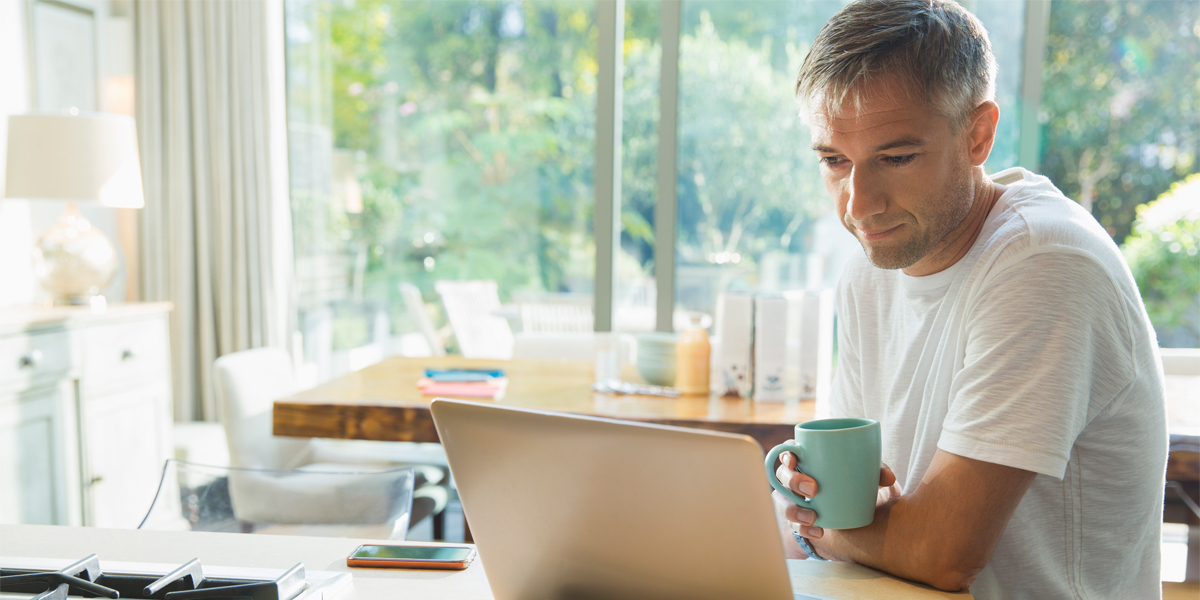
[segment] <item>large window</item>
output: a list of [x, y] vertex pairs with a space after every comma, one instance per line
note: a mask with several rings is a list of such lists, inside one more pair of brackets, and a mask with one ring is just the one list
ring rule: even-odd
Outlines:
[[398, 351], [401, 334], [414, 329], [403, 309], [398, 284], [414, 283], [428, 300], [435, 300], [435, 280], [488, 279], [497, 281], [503, 300], [520, 293], [591, 294], [595, 260], [591, 226], [596, 87], [596, 30], [593, 4], [577, 2], [501, 2], [293, 0], [287, 3], [289, 145], [300, 330], [307, 360], [319, 366], [324, 377]]
[[683, 4], [679, 68], [680, 87], [678, 141], [677, 304], [691, 310], [712, 311], [719, 293], [729, 289], [770, 291], [824, 286], [844, 257], [858, 245], [838, 224], [809, 145], [809, 133], [797, 117], [797, 105], [790, 92], [805, 52], [824, 22], [844, 4], [840, 2], [758, 2], [687, 2]]
[[[822, 26], [846, 2], [797, 0], [731, 2], [694, 0], [684, 3], [679, 69], [677, 301], [684, 308], [711, 312], [719, 292], [731, 289], [770, 291], [833, 286], [847, 257], [860, 250], [857, 241], [841, 227], [819, 174], [815, 154], [809, 150], [809, 131], [799, 120], [791, 90], [805, 53]], [[997, 88], [999, 103], [1012, 108], [1020, 92], [1024, 2], [975, 2], [977, 15], [1001, 42], [995, 44], [1001, 75]], [[1001, 121], [1001, 134], [988, 166], [997, 171], [1017, 164], [1016, 119], [1007, 111]]]
[[[597, 3], [573, 1], [286, 0], [289, 132], [300, 332], [306, 358], [324, 378], [403, 350], [415, 327], [400, 298], [398, 284], [413, 283], [436, 312], [435, 280], [494, 279], [503, 301], [586, 301], [593, 296], [596, 259], [594, 174], [599, 71]], [[620, 329], [652, 329], [657, 296], [670, 295], [676, 309], [710, 312], [723, 290], [780, 290], [833, 285], [846, 258], [861, 249], [833, 214], [790, 91], [810, 41], [844, 0], [684, 1], [677, 6], [650, 0], [626, 0], [623, 27], [621, 237], [610, 260], [620, 281], [610, 301]], [[1000, 69], [997, 93], [1002, 110], [997, 141], [986, 168], [992, 172], [1019, 164], [1045, 173], [1070, 196], [1087, 205], [1120, 244], [1134, 229], [1136, 210], [1197, 169], [1198, 5], [1187, 0], [1148, 2], [1056, 0], [1048, 12], [1039, 1], [963, 0], [989, 30]], [[1186, 259], [1172, 272], [1144, 275], [1143, 294], [1171, 305], [1154, 314], [1164, 343], [1196, 346], [1200, 340], [1194, 316], [1198, 299]], [[1144, 238], [1178, 240], [1127, 252], [1136, 274], [1165, 262], [1150, 255], [1194, 257], [1196, 234], [1145, 229]], [[674, 181], [674, 235], [664, 239], [656, 223], [662, 167]], [[669, 79], [679, 85], [673, 130], [660, 129], [660, 93]], [[675, 249], [670, 278], [654, 264], [657, 244]], [[663, 135], [675, 145], [674, 165], [658, 162]], [[678, 44], [678, 61], [663, 65], [663, 47]]]
[[[1088, 208], [1124, 251], [1163, 347], [1200, 347], [1200, 180], [1196, 179], [1200, 137], [1200, 4], [1190, 0], [1143, 2], [1081, 2], [1056, 0], [1051, 6], [1044, 66], [1043, 99], [1039, 113], [1040, 133], [1044, 143], [1041, 170], [1069, 196]], [[1194, 175], [1190, 187], [1180, 185], [1189, 175]]]

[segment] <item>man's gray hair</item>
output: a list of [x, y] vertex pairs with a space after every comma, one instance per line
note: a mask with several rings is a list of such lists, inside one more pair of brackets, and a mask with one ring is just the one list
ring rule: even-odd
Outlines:
[[972, 112], [985, 101], [994, 99], [996, 65], [986, 30], [977, 18], [951, 0], [858, 0], [841, 9], [821, 30], [800, 68], [795, 90], [802, 106], [801, 117], [807, 119], [810, 112], [820, 111], [832, 115], [849, 98], [856, 109], [862, 109], [865, 84], [895, 75], [912, 100], [922, 101], [952, 121], [956, 129], [964, 124]]

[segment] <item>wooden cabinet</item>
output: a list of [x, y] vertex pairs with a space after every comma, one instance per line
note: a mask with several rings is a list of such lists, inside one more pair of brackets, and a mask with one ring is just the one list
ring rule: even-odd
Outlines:
[[164, 461], [170, 454], [169, 424], [170, 386], [159, 383], [92, 398], [85, 396], [82, 405], [81, 432], [83, 452], [84, 522], [90, 525], [113, 528], [136, 527], [148, 510], [156, 493]]
[[86, 308], [0, 309], [0, 523], [68, 524], [120, 528], [136, 527], [153, 499], [164, 460], [170, 456], [171, 390], [167, 316], [169, 303], [118, 305], [98, 315]]
[[68, 476], [62, 408], [71, 404], [69, 389], [52, 384], [23, 391], [0, 400], [0, 522], [10, 523], [51, 524], [79, 523], [79, 518], [71, 519], [72, 508], [77, 512], [81, 502], [74, 502], [69, 491], [72, 482]]

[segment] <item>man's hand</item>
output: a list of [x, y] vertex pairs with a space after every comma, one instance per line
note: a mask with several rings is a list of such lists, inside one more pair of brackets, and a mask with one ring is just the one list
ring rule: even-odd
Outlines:
[[[777, 492], [772, 492], [773, 498], [777, 510], [784, 519], [790, 523], [792, 530], [796, 531], [803, 537], [813, 540], [820, 539], [824, 533], [823, 528], [812, 526], [817, 516], [814, 511], [798, 506]], [[776, 478], [790, 490], [806, 498], [812, 498], [817, 492], [817, 483], [813, 478], [796, 470], [797, 460], [792, 452], [782, 452], [780, 456], [780, 465], [776, 471]], [[902, 494], [894, 474], [886, 464], [881, 467], [877, 507], [892, 501]], [[841, 559], [818, 550], [822, 558], [837, 560]], [[794, 440], [787, 440], [786, 444], [794, 444]]]
[[[1012, 514], [1036, 476], [1034, 472], [973, 459], [937, 450], [928, 469], [912, 493], [901, 495], [893, 474], [885, 468], [881, 475], [881, 486], [873, 523], [856, 529], [824, 530], [810, 526], [817, 516], [813, 511], [797, 507], [776, 493], [776, 506], [781, 508], [786, 519], [797, 526], [822, 558], [853, 561], [945, 590], [966, 589], [987, 564]], [[818, 493], [816, 482], [805, 474], [793, 473], [796, 457], [781, 455], [783, 466], [775, 473], [778, 479], [798, 494], [810, 497]]]

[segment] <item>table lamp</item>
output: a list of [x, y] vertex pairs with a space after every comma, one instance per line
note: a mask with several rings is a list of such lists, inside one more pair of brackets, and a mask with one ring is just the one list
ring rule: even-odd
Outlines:
[[29, 114], [8, 116], [8, 128], [5, 197], [33, 200], [55, 200], [69, 203], [60, 218], [39, 237], [34, 249], [34, 272], [42, 287], [53, 295], [56, 304], [87, 303], [107, 286], [117, 269], [119, 261], [114, 246], [106, 236], [83, 217], [75, 203], [97, 204], [108, 207], [143, 208], [144, 200], [135, 124], [131, 117], [100, 113], [80, 114], [73, 109], [70, 114]]

